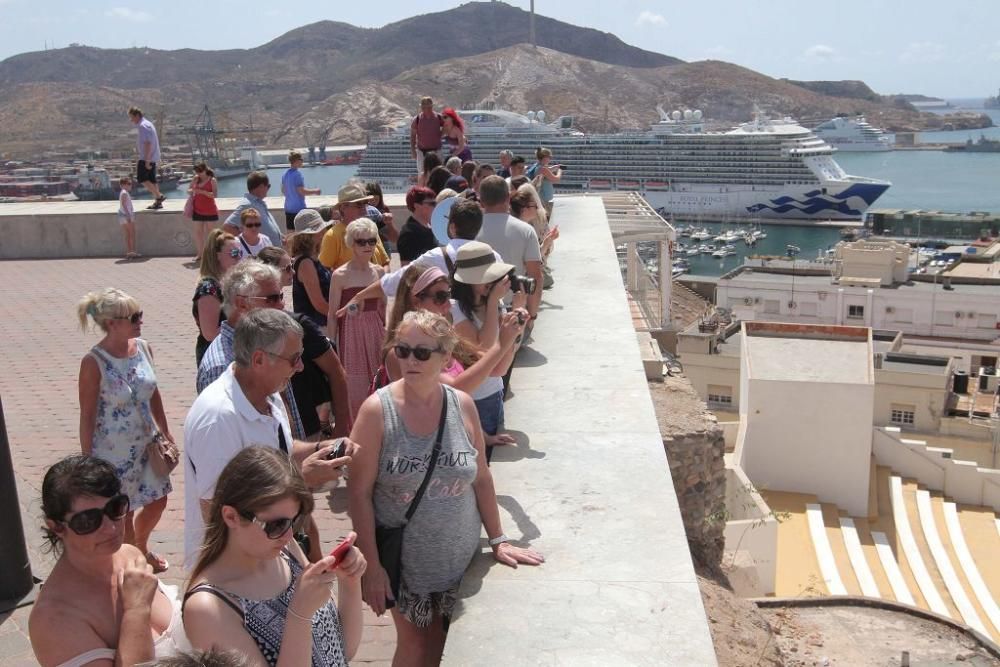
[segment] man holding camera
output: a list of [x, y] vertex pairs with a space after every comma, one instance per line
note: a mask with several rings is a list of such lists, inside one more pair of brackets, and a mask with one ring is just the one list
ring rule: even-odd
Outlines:
[[509, 214], [509, 189], [506, 181], [502, 177], [494, 175], [483, 179], [479, 187], [479, 197], [484, 212], [482, 226], [476, 239], [489, 245], [502, 257], [503, 261], [514, 266], [516, 274], [533, 279], [534, 285], [529, 284], [523, 291], [527, 293], [527, 308], [532, 322], [536, 319], [542, 295], [542, 289], [530, 289], [534, 286], [541, 286], [543, 280], [541, 251], [537, 235], [533, 227]]

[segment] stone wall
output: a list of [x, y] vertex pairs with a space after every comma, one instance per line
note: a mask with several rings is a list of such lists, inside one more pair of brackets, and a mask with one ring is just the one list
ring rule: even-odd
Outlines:
[[725, 442], [723, 432], [687, 380], [682, 377], [668, 377], [664, 383], [650, 383], [650, 391], [653, 396], [664, 446], [691, 553], [697, 563], [715, 570], [720, 564], [724, 547], [726, 477], [724, 465]]

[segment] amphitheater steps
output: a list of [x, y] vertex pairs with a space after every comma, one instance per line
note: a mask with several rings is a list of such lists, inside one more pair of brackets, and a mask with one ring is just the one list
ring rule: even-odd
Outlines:
[[819, 502], [815, 495], [761, 490], [760, 494], [771, 509], [780, 519], [777, 541], [775, 595], [779, 597], [813, 597], [829, 595], [829, 591], [824, 582], [812, 540], [806, 510], [808, 504]]
[[[911, 566], [904, 552], [896, 530], [893, 515], [890, 484], [891, 470], [884, 466], [878, 466], [876, 472], [878, 505], [877, 510], [878, 518], [869, 522], [871, 532], [884, 535], [891, 549], [899, 571], [914, 605], [925, 609], [930, 608], [918, 585]], [[903, 602], [910, 602], [893, 594], [894, 599]]]
[[[892, 601], [895, 597], [889, 580], [882, 566], [871, 532], [871, 528], [868, 519], [854, 518], [853, 523], [868, 570], [879, 593], [878, 597]], [[858, 574], [859, 584], [863, 575]]]
[[852, 565], [844, 538], [840, 522], [841, 515], [847, 517], [846, 513], [840, 513], [835, 505], [822, 502], [821, 506], [824, 525], [827, 538], [831, 548], [839, 575], [848, 595], [862, 595], [862, 590], [857, 576]]

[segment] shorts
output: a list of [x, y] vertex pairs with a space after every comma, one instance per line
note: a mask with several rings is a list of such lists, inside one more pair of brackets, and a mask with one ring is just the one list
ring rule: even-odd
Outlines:
[[456, 603], [460, 580], [443, 592], [415, 593], [408, 590], [405, 580], [401, 580], [399, 595], [396, 601], [396, 607], [400, 614], [416, 627], [425, 628], [431, 624], [435, 613], [441, 616], [444, 620], [446, 629]]
[[117, 216], [119, 225], [125, 225], [129, 223], [130, 221], [128, 217], [123, 215], [119, 215]]
[[192, 220], [200, 222], [216, 222], [220, 219], [218, 214], [201, 214], [196, 212], [192, 214]]
[[[481, 426], [485, 434], [490, 435], [496, 435], [504, 426], [504, 405], [503, 401], [504, 391], [499, 391], [482, 399], [475, 400], [475, 405], [480, 418]], [[494, 447], [487, 445], [486, 450], [487, 465], [491, 462], [492, 454]]]
[[286, 227], [287, 231], [294, 231], [295, 229], [294, 222], [297, 212], [293, 212], [285, 211]]
[[142, 183], [151, 182], [156, 183], [157, 179], [156, 174], [156, 163], [147, 163], [141, 160], [137, 162], [137, 182]]

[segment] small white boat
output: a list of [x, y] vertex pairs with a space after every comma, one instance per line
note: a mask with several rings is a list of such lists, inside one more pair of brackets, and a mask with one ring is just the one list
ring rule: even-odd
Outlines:
[[725, 246], [712, 253], [712, 257], [719, 258], [724, 258], [730, 256], [737, 255], [734, 247], [730, 246]]
[[693, 246], [685, 249], [684, 252], [686, 256], [695, 256], [701, 254], [701, 248], [698, 246]]
[[712, 235], [706, 228], [702, 228], [699, 230], [693, 230], [690, 235], [690, 239], [697, 241], [703, 241], [712, 239]]

